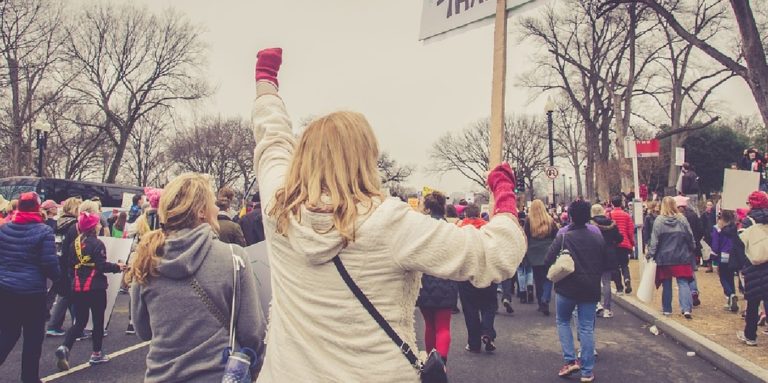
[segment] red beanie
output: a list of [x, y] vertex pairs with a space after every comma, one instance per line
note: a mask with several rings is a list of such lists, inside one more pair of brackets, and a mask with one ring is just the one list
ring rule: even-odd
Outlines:
[[752, 209], [768, 209], [768, 195], [764, 192], [760, 191], [756, 191], [749, 194], [748, 201]]
[[39, 197], [37, 193], [33, 192], [27, 192], [20, 195], [18, 204], [17, 209], [23, 212], [40, 212], [40, 208], [41, 202]]

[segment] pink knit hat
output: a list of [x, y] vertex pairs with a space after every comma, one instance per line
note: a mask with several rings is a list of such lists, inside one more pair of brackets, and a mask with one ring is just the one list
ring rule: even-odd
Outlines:
[[80, 233], [86, 232], [96, 227], [100, 223], [100, 219], [98, 214], [94, 214], [86, 212], [81, 212], [78, 219], [77, 227]]
[[675, 202], [677, 207], [686, 207], [688, 203], [688, 197], [687, 197], [679, 195], [674, 197]]
[[151, 208], [157, 209], [159, 205], [159, 201], [161, 197], [163, 190], [161, 189], [146, 187], [144, 191]]

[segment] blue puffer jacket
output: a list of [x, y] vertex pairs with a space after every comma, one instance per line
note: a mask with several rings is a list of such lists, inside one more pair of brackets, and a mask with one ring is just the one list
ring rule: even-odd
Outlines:
[[55, 248], [54, 232], [48, 225], [41, 223], [24, 224], [8, 223], [0, 226], [0, 288], [15, 294], [26, 294], [43, 293], [47, 290], [46, 278], [56, 280], [60, 275], [59, 263]]

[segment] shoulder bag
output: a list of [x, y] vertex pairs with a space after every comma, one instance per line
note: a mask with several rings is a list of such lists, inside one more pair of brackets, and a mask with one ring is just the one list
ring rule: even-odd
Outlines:
[[751, 264], [758, 265], [768, 262], [768, 225], [757, 223], [753, 218], [748, 216], [747, 218], [751, 221], [752, 225], [742, 231], [739, 236], [744, 245], [744, 249]]
[[448, 383], [446, 369], [443, 359], [436, 350], [432, 349], [425, 363], [422, 363], [415, 354], [409, 345], [404, 341], [400, 337], [368, 299], [351, 277], [341, 261], [338, 254], [333, 261], [340, 275], [348, 287], [359, 301], [378, 324], [386, 333], [399, 349], [411, 365], [418, 371], [421, 381], [425, 383]]
[[571, 274], [575, 271], [575, 265], [569, 250], [565, 247], [565, 243], [567, 235], [567, 232], [563, 234], [562, 240], [561, 249], [554, 264], [549, 269], [546, 278], [555, 283], [559, 282]]

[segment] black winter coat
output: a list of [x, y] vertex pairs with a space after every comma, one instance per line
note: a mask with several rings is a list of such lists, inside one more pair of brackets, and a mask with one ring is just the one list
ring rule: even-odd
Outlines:
[[74, 216], [64, 215], [57, 222], [57, 228], [55, 235], [61, 237], [59, 263], [61, 272], [60, 277], [53, 285], [54, 290], [58, 295], [67, 296], [71, 291], [71, 279], [73, 274], [72, 265], [72, 260], [74, 257], [73, 248], [73, 240], [78, 236], [76, 225], [77, 220]]
[[606, 261], [606, 244], [601, 234], [592, 232], [585, 226], [577, 226], [571, 225], [565, 234], [558, 235], [551, 245], [545, 261], [547, 265], [554, 264], [565, 239], [565, 246], [570, 252], [575, 264], [575, 272], [555, 284], [555, 291], [559, 294], [579, 302], [599, 302], [601, 295], [601, 279]]
[[[458, 286], [456, 282], [435, 277], [430, 275], [424, 274], [422, 277], [422, 286], [416, 304], [417, 307], [424, 308], [455, 308], [458, 296]], [[443, 220], [443, 217], [432, 217], [436, 219]]]
[[262, 213], [260, 208], [255, 208], [254, 210], [244, 216], [240, 221], [240, 225], [245, 238], [246, 245], [249, 246], [265, 240], [265, 236], [263, 222]]
[[544, 266], [547, 253], [559, 230], [556, 224], [553, 223], [550, 233], [546, 238], [534, 238], [531, 233], [529, 221], [526, 221], [523, 226], [528, 241], [528, 245], [524, 259], [523, 264], [530, 266]]
[[604, 216], [596, 216], [592, 218], [594, 223], [600, 230], [606, 245], [606, 259], [604, 267], [604, 271], [610, 271], [618, 269], [617, 254], [618, 245], [623, 241], [623, 236], [621, 235], [615, 222]]
[[75, 244], [76, 239], [72, 243], [72, 254], [75, 254], [75, 259], [72, 264], [73, 270], [73, 278], [71, 282], [72, 291], [76, 291], [75, 286], [79, 283], [80, 287], [85, 287], [90, 278], [90, 291], [106, 290], [108, 287], [108, 282], [105, 273], [116, 273], [121, 272], [120, 267], [116, 264], [107, 261], [106, 248], [102, 241], [94, 236], [80, 237], [81, 243], [81, 249], [83, 257], [90, 257], [90, 261], [85, 262], [93, 266], [82, 265], [78, 269], [79, 260], [76, 255]]
[[748, 301], [759, 300], [768, 300], [768, 263], [764, 263], [756, 266], [751, 265], [742, 270], [742, 273], [744, 277], [745, 297]]

